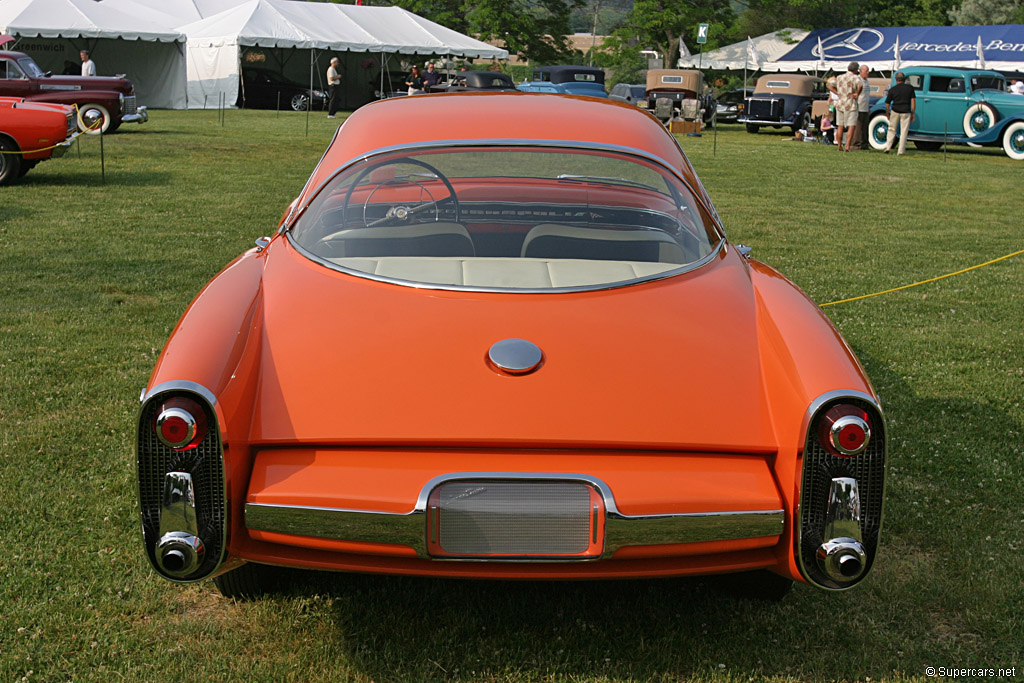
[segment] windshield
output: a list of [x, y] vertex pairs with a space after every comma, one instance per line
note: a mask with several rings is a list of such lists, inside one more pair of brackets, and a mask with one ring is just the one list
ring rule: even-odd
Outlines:
[[34, 78], [42, 78], [46, 75], [31, 58], [28, 57], [18, 58], [18, 63], [27, 74]]
[[1002, 76], [975, 76], [971, 78], [972, 89], [976, 91], [979, 90], [990, 89], [1002, 91], [1006, 91], [1005, 80]]
[[378, 155], [354, 164], [326, 184], [291, 228], [291, 240], [311, 258], [340, 269], [379, 278], [459, 288], [540, 289], [594, 287], [658, 277], [702, 260], [712, 253], [720, 238], [711, 220], [686, 186], [676, 176], [654, 162], [619, 152], [543, 147], [469, 147], [395, 152]]

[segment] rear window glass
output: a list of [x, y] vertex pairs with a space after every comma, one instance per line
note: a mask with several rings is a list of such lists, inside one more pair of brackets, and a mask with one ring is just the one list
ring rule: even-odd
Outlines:
[[335, 269], [379, 279], [456, 288], [537, 290], [569, 288], [592, 288], [665, 276], [709, 257], [721, 239], [713, 223], [689, 189], [675, 174], [647, 159], [613, 151], [517, 146], [488, 148], [468, 147], [384, 153], [350, 166], [326, 184], [291, 227], [291, 240], [309, 257]]

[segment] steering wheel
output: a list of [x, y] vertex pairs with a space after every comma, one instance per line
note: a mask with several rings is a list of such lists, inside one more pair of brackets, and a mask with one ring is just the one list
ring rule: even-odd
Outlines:
[[[370, 174], [378, 168], [403, 163], [421, 167], [429, 172], [428, 178], [441, 181], [449, 191], [449, 196], [436, 200], [427, 187], [412, 176], [396, 176], [376, 183], [363, 202], [362, 216], [365, 228], [406, 223], [412, 218], [431, 209], [434, 213], [434, 223], [440, 220], [440, 206], [448, 202], [454, 206], [454, 222], [460, 222], [460, 206], [453, 186], [447, 177], [431, 164], [418, 159], [408, 157], [378, 162], [362, 170], [350, 185], [342, 206], [342, 215], [346, 217], [354, 190]], [[397, 203], [389, 208], [383, 217], [372, 221], [368, 220], [367, 214], [371, 199], [378, 190], [388, 185], [403, 184], [410, 182], [416, 184], [430, 198], [425, 201]]]

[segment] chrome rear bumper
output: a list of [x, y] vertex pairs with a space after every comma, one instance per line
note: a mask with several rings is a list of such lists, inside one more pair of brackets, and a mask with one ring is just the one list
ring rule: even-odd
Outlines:
[[620, 549], [629, 546], [648, 546], [723, 541], [781, 536], [784, 529], [784, 511], [780, 509], [729, 511], [637, 516], [625, 515], [619, 512], [610, 488], [603, 482], [589, 475], [565, 474], [458, 473], [439, 477], [426, 484], [414, 509], [405, 514], [321, 507], [251, 503], [245, 504], [245, 525], [252, 531], [361, 543], [396, 544], [413, 548], [420, 558], [438, 559], [428, 548], [428, 529], [431, 513], [427, 503], [433, 490], [445, 482], [464, 480], [505, 483], [546, 481], [581, 482], [593, 487], [604, 501], [603, 542], [600, 554], [578, 559], [609, 559]]

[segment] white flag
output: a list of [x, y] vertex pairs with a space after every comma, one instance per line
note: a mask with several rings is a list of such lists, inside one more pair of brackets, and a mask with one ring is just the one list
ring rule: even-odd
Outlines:
[[980, 35], [979, 35], [977, 40], [976, 53], [979, 68], [986, 68], [986, 64], [984, 55], [982, 47], [982, 41]]
[[753, 65], [756, 69], [760, 69], [761, 57], [752, 42], [752, 39], [748, 35], [747, 52], [747, 61]]

